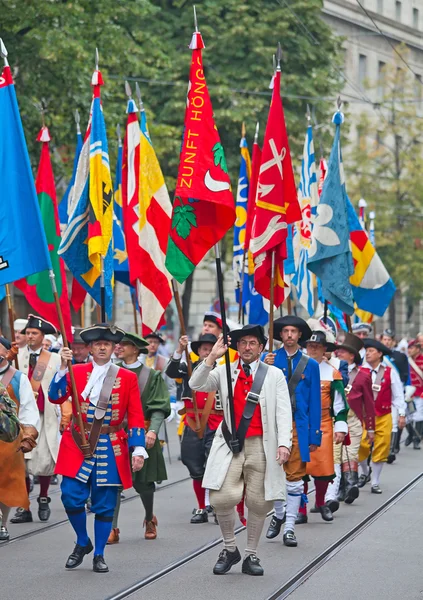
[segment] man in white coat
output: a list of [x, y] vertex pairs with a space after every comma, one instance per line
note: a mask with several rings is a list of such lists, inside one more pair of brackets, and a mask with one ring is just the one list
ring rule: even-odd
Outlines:
[[266, 342], [263, 328], [258, 325], [246, 325], [241, 329], [232, 332], [230, 342], [232, 348], [236, 348], [239, 354], [239, 360], [231, 364], [236, 436], [239, 441], [240, 452], [234, 455], [229, 447], [231, 422], [225, 365], [213, 366], [227, 351], [221, 335], [207, 359], [195, 369], [189, 383], [192, 390], [208, 392], [219, 390], [224, 412], [224, 420], [217, 430], [209, 456], [203, 481], [203, 487], [210, 489], [210, 501], [215, 510], [224, 541], [224, 547], [213, 570], [213, 574], [225, 574], [242, 559], [235, 540], [235, 507], [242, 499], [245, 487], [245, 501], [248, 509], [247, 532], [247, 544], [241, 572], [251, 575], [263, 575], [264, 571], [257, 556], [257, 548], [267, 513], [273, 508], [273, 501], [285, 499], [285, 480], [282, 466], [288, 459], [290, 454], [292, 426], [291, 406], [286, 382], [282, 371], [261, 362], [260, 357]]
[[[32, 451], [25, 455], [26, 460], [27, 472], [39, 478], [40, 486], [40, 493], [38, 499], [38, 516], [41, 521], [48, 521], [50, 514], [50, 498], [48, 494], [51, 477], [54, 472], [58, 451], [59, 441], [60, 409], [48, 401], [48, 391], [50, 383], [61, 363], [61, 359], [58, 354], [48, 352], [41, 347], [45, 334], [56, 333], [56, 330], [52, 324], [38, 316], [29, 315], [26, 326], [22, 333], [26, 335], [27, 345], [19, 350], [18, 359], [19, 368], [29, 379], [37, 404], [40, 415], [40, 427], [37, 445]], [[20, 506], [11, 520], [12, 523], [21, 523], [32, 522], [32, 511]], [[66, 425], [65, 421], [70, 420], [72, 407], [68, 401], [62, 415], [62, 427]]]

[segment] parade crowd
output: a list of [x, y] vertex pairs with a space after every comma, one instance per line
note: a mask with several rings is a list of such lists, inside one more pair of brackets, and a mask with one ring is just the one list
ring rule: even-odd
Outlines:
[[[272, 539], [281, 534], [283, 545], [294, 548], [302, 542], [297, 525], [308, 523], [309, 513], [317, 513], [325, 521], [332, 522], [343, 503], [352, 504], [362, 493], [383, 494], [383, 466], [397, 460], [401, 442], [419, 451], [423, 432], [423, 333], [410, 340], [397, 340], [390, 329], [375, 337], [371, 324], [355, 322], [351, 332], [338, 331], [322, 318], [305, 320], [291, 315], [274, 320], [274, 347], [270, 350], [262, 325], [231, 326], [226, 343], [220, 314], [205, 313], [202, 329], [193, 341], [183, 334], [171, 355], [161, 331], [144, 337], [104, 323], [74, 330], [70, 348], [63, 347], [54, 325], [35, 314], [15, 321], [15, 342], [0, 336], [0, 544], [9, 541], [8, 520], [15, 524], [50, 520], [50, 486], [60, 484], [63, 504], [77, 541], [64, 566], [73, 570], [93, 551], [93, 571], [101, 573], [109, 571], [105, 558], [105, 545], [121, 543], [119, 515], [123, 490], [133, 487], [139, 496], [144, 510], [144, 539], [157, 539], [159, 518], [154, 509], [155, 485], [167, 479], [163, 449], [167, 439], [166, 424], [175, 420], [180, 441], [180, 458], [192, 479], [194, 511], [186, 516], [191, 525], [201, 525], [213, 518], [221, 530], [224, 544], [212, 572], [221, 576], [242, 560], [242, 572], [256, 577], [265, 573], [257, 553], [267, 515], [273, 510], [265, 538]], [[247, 546], [242, 556], [236, 544], [235, 531], [237, 519], [247, 526]], [[87, 510], [95, 514], [93, 536], [87, 532]], [[35, 504], [28, 499], [35, 483], [39, 484], [39, 495]], [[307, 497], [312, 485], [315, 491], [313, 506]], [[79, 404], [72, 401], [76, 392]]]

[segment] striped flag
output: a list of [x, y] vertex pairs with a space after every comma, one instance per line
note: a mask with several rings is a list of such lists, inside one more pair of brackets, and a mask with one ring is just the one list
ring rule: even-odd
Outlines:
[[106, 129], [100, 95], [100, 89], [104, 82], [100, 71], [96, 69], [92, 77], [93, 95], [90, 117], [78, 163], [73, 194], [69, 207], [69, 223], [63, 234], [59, 251], [76, 280], [93, 298], [97, 303], [101, 303], [100, 281], [102, 256], [104, 261], [105, 295], [105, 303], [106, 313], [111, 319], [113, 291], [113, 245], [112, 241], [113, 207], [113, 191], [110, 170]]
[[114, 192], [113, 236], [114, 254], [114, 272], [115, 280], [129, 286], [129, 269], [128, 256], [126, 248], [126, 243], [123, 231], [123, 218], [122, 195], [122, 172], [123, 148], [121, 139], [119, 134], [119, 142], [115, 177]]
[[79, 121], [79, 115], [76, 120], [77, 129], [76, 142], [72, 176], [67, 188], [63, 196], [58, 208], [61, 232], [63, 233], [66, 228], [68, 221], [68, 214], [69, 202], [72, 197], [75, 181], [78, 163], [83, 144], [83, 138], [81, 132]]
[[172, 207], [162, 172], [149, 135], [145, 111], [141, 105], [141, 129], [136, 115], [138, 109], [134, 101], [130, 98], [127, 110], [128, 116], [124, 146], [122, 193], [124, 216], [124, 226], [129, 263], [130, 281], [135, 288], [142, 315], [143, 335], [158, 329], [164, 322], [164, 313], [172, 297], [170, 281], [171, 278], [165, 266], [166, 251], [171, 221]]
[[306, 133], [301, 168], [301, 176], [298, 194], [302, 215], [301, 221], [295, 224], [294, 229], [293, 244], [295, 271], [292, 282], [296, 288], [298, 301], [307, 311], [311, 317], [315, 311], [314, 300], [314, 275], [307, 269], [308, 253], [311, 244], [312, 224], [318, 202], [318, 190], [313, 139], [312, 126], [308, 125]]
[[[244, 291], [248, 284], [248, 269], [244, 269], [244, 274], [242, 272], [245, 243], [248, 208], [248, 198], [249, 184], [251, 177], [251, 161], [247, 142], [245, 136], [245, 127], [243, 124], [242, 131], [242, 135], [240, 143], [241, 157], [236, 202], [236, 221], [234, 227], [233, 256], [233, 269], [236, 301], [239, 305], [241, 282]], [[245, 260], [245, 266], [249, 262]], [[243, 298], [243, 306], [245, 302]]]

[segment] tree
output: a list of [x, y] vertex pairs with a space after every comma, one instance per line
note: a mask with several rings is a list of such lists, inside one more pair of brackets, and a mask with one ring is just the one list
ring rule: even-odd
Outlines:
[[[350, 153], [348, 181], [348, 189], [354, 198], [365, 197], [370, 210], [376, 211], [376, 240], [378, 252], [398, 288], [406, 293], [410, 317], [414, 306], [423, 295], [423, 267], [422, 238], [423, 218], [422, 203], [423, 183], [421, 177], [423, 169], [423, 119], [421, 115], [422, 84], [407, 69], [396, 53], [391, 63], [385, 67], [382, 80], [378, 81], [379, 109], [380, 119], [372, 120], [365, 114], [361, 115], [358, 126], [358, 146]], [[391, 325], [395, 325], [394, 303], [391, 303]], [[407, 51], [400, 46], [399, 50], [407, 61]]]
[[[74, 133], [73, 112], [76, 107], [80, 110], [82, 125], [87, 122], [91, 95], [90, 81], [94, 65], [95, 47], [99, 49], [101, 69], [106, 83], [102, 95], [111, 151], [112, 165], [117, 144], [114, 133], [116, 124], [125, 122], [124, 78], [139, 81], [148, 115], [151, 135], [170, 189], [174, 186], [177, 171], [190, 57], [188, 46], [193, 29], [192, 4], [186, 0], [48, 0], [0, 0], [3, 38], [8, 49], [32, 160], [36, 164], [35, 136], [40, 126], [40, 116], [35, 106], [44, 105], [45, 118], [53, 137], [56, 177], [68, 178], [71, 168]], [[338, 83], [337, 59], [340, 42], [332, 35], [329, 27], [319, 18], [323, 0], [279, 0], [251, 2], [247, 0], [198, 0], [197, 5], [199, 23], [206, 45], [204, 57], [206, 75], [218, 124], [233, 182], [237, 180], [239, 134], [242, 121], [246, 122], [251, 141], [256, 121], [260, 121], [263, 136], [270, 98], [269, 82], [272, 72], [272, 56], [279, 40], [283, 45], [283, 90], [285, 110], [293, 150], [300, 153], [305, 126], [306, 97], [316, 108], [320, 121], [329, 121], [331, 108], [327, 101], [319, 99], [335, 94]]]

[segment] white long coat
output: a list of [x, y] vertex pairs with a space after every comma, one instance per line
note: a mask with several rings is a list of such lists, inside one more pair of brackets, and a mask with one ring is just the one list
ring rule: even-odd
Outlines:
[[[43, 391], [45, 400], [44, 414], [41, 417], [41, 426], [36, 448], [31, 453], [25, 454], [25, 458], [29, 460], [28, 465], [29, 472], [34, 475], [53, 475], [59, 447], [60, 408], [48, 401], [48, 392], [51, 381], [55, 375], [61, 363], [61, 359], [57, 353], [50, 353], [50, 358], [41, 382], [41, 387]], [[28, 376], [30, 350], [26, 347], [19, 350], [18, 358], [19, 369]]]
[[[292, 437], [292, 413], [288, 390], [285, 378], [281, 370], [269, 365], [259, 398], [263, 429], [263, 445], [266, 458], [265, 489], [265, 501], [285, 500], [285, 477], [283, 467], [279, 465], [276, 459], [277, 449], [280, 445], [291, 449]], [[218, 491], [222, 486], [229, 468], [233, 455], [226, 443], [222, 433], [220, 424], [216, 432], [211, 450], [207, 462], [205, 474], [203, 480], [203, 487]], [[225, 365], [221, 365], [213, 369], [202, 362], [194, 371], [188, 385], [194, 390], [208, 392], [219, 390], [224, 412], [225, 420], [230, 431], [230, 423], [226, 369]], [[238, 362], [231, 364], [232, 382], [232, 387], [234, 390], [240, 370]]]

